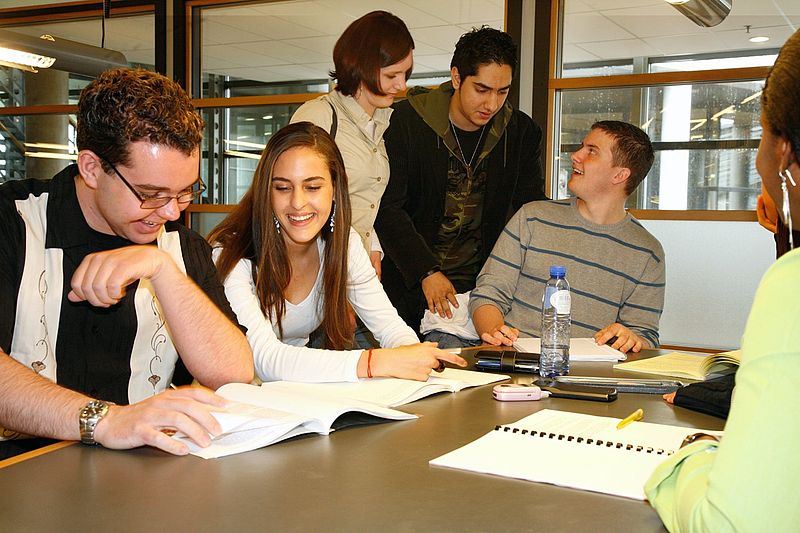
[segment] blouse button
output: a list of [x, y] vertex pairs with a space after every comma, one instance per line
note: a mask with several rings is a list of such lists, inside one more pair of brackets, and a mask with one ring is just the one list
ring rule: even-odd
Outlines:
[[370, 208], [374, 209], [375, 208], [375, 204], [373, 202], [371, 205], [370, 203]]
[[376, 153], [377, 153], [377, 148], [373, 148], [373, 152]]

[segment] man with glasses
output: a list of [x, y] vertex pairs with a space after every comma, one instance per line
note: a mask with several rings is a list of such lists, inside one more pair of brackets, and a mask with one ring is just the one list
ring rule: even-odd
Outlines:
[[[0, 186], [0, 398], [0, 424], [5, 440], [28, 435], [122, 448], [151, 445], [176, 454], [188, 453], [186, 446], [168, 436], [178, 430], [204, 446], [220, 428], [209, 412], [225, 402], [203, 387], [170, 390], [170, 385], [189, 384], [193, 378], [211, 389], [232, 381], [247, 382], [253, 378], [252, 352], [232, 313], [214, 269], [209, 248], [203, 238], [177, 223], [183, 209], [205, 189], [198, 173], [203, 122], [181, 87], [163, 76], [143, 70], [119, 69], [105, 72], [82, 91], [77, 111], [77, 161], [48, 181], [24, 180]], [[0, 458], [40, 445], [41, 438], [0, 442]]]

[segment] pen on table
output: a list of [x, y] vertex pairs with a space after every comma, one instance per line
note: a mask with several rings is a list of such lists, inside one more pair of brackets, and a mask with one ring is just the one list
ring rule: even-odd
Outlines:
[[633, 422], [641, 420], [645, 414], [641, 408], [635, 411], [625, 418], [620, 421], [617, 425], [618, 430], [623, 428]]

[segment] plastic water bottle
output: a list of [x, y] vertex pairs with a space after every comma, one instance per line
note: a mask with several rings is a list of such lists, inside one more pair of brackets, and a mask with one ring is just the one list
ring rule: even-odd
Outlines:
[[569, 373], [569, 367], [570, 324], [571, 300], [569, 285], [565, 277], [567, 269], [563, 266], [550, 266], [550, 277], [545, 288], [542, 306], [540, 376], [548, 378]]

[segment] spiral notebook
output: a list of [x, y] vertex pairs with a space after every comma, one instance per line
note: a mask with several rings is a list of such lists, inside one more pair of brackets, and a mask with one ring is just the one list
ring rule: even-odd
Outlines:
[[701, 431], [717, 435], [722, 432], [641, 422], [634, 422], [619, 430], [615, 427], [620, 419], [544, 409], [510, 425], [499, 426], [482, 437], [460, 448], [430, 461], [431, 465], [440, 466], [532, 481], [644, 500], [643, 486], [656, 467], [678, 449], [686, 436]]

